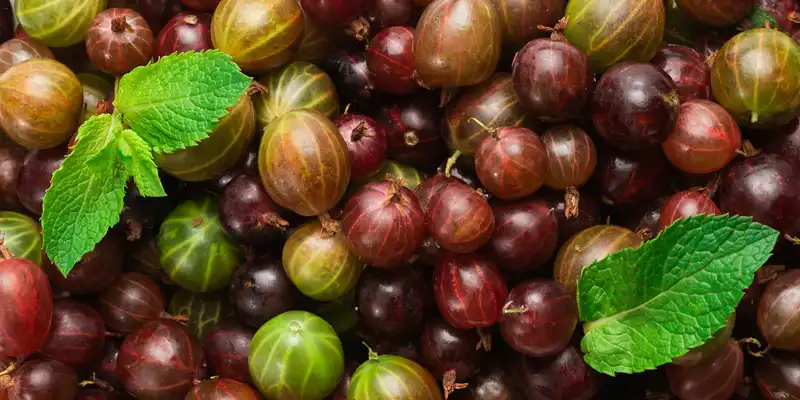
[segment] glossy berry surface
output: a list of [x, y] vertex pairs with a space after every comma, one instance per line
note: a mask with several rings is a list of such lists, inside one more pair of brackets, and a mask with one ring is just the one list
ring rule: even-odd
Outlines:
[[367, 178], [379, 170], [387, 155], [387, 135], [383, 127], [376, 121], [368, 116], [357, 114], [348, 114], [337, 118], [334, 122], [346, 144], [351, 157], [351, 179], [359, 181]]
[[146, 322], [159, 318], [165, 309], [165, 301], [161, 290], [152, 279], [142, 273], [124, 273], [116, 282], [98, 295], [98, 310], [102, 315], [106, 325], [109, 329], [124, 334], [128, 334], [137, 330]]
[[684, 399], [699, 399], [722, 400], [731, 398], [742, 381], [744, 373], [744, 356], [738, 344], [734, 341], [729, 341], [723, 350], [715, 357], [696, 365], [690, 366], [680, 366], [668, 365], [666, 369], [672, 391]]
[[453, 391], [453, 383], [464, 381], [476, 373], [482, 360], [486, 354], [482, 347], [478, 333], [474, 330], [467, 330], [455, 328], [440, 318], [433, 317], [427, 321], [419, 339], [420, 362], [428, 368], [434, 377], [442, 379], [446, 395]]
[[492, 211], [496, 221], [494, 234], [485, 247], [485, 251], [497, 264], [502, 270], [513, 272], [525, 272], [534, 270], [544, 265], [552, 256], [555, 252], [559, 236], [559, 223], [557, 211], [540, 198], [532, 198], [511, 202], [496, 201], [491, 203]]
[[390, 355], [379, 355], [370, 351], [368, 360], [360, 365], [351, 378], [347, 394], [347, 399], [362, 399], [383, 397], [388, 398], [399, 398], [405, 396], [418, 400], [442, 400], [442, 394], [437, 382], [430, 372], [416, 362], [400, 356]]
[[733, 159], [742, 144], [742, 136], [737, 124], [726, 110], [717, 104], [707, 100], [691, 100], [681, 104], [677, 120], [671, 133], [662, 144], [662, 148], [668, 159], [674, 166], [687, 173], [700, 174], [712, 172], [722, 169]]
[[407, 267], [394, 269], [379, 269], [369, 268], [364, 271], [356, 288], [356, 306], [364, 324], [373, 331], [381, 336], [393, 338], [406, 338], [412, 336], [420, 331], [427, 315], [433, 306], [432, 292], [425, 279], [426, 275], [417, 269]]
[[225, 186], [219, 201], [219, 217], [222, 227], [227, 234], [241, 243], [249, 245], [265, 245], [277, 242], [289, 223], [280, 215], [286, 212], [278, 207], [265, 191], [257, 174], [251, 173], [242, 173], [234, 178]]
[[545, 184], [552, 189], [561, 190], [571, 187], [579, 187], [586, 183], [593, 174], [597, 164], [597, 152], [592, 138], [581, 128], [569, 125], [561, 125], [549, 129], [542, 135], [541, 139], [547, 151], [549, 166]]
[[181, 324], [171, 320], [159, 319], [148, 322], [138, 330], [126, 337], [119, 352], [118, 363], [118, 372], [127, 392], [138, 398], [147, 399], [180, 398], [186, 395], [192, 387], [196, 371], [202, 364], [202, 349]]
[[299, 293], [287, 275], [280, 260], [270, 256], [259, 256], [243, 264], [236, 272], [233, 278], [230, 291], [232, 303], [240, 319], [250, 327], [259, 328], [270, 319], [294, 308], [300, 297]]
[[59, 361], [76, 368], [86, 365], [96, 360], [101, 354], [105, 344], [106, 329], [101, 315], [87, 304], [70, 300], [56, 300], [53, 305], [53, 317], [49, 334], [39, 352], [44, 357]]
[[86, 41], [87, 51], [93, 63], [106, 73], [115, 76], [119, 76], [131, 71], [135, 67], [147, 64], [153, 51], [153, 33], [144, 18], [133, 10], [121, 8], [111, 8], [100, 13], [93, 19], [87, 33]]
[[411, 94], [419, 88], [414, 76], [415, 68], [413, 50], [415, 30], [411, 28], [400, 26], [394, 26], [379, 32], [371, 41], [366, 54], [367, 67], [372, 75], [372, 81], [378, 89], [393, 94]]
[[[532, 111], [533, 115], [545, 121], [560, 121], [581, 117], [592, 97], [594, 89], [594, 75], [590, 68], [587, 56], [579, 50], [565, 41], [546, 39], [536, 39], [527, 43], [515, 56], [512, 67], [514, 88], [522, 104]], [[524, 3], [518, 0], [501, 0], [502, 3]]]
[[464, 329], [475, 327], [487, 327], [493, 325], [500, 317], [504, 301], [508, 292], [503, 276], [491, 260], [479, 254], [459, 254], [445, 257], [439, 263], [434, 271], [433, 282], [435, 299], [440, 312], [447, 322], [457, 328]]
[[600, 391], [603, 380], [600, 374], [593, 370], [583, 359], [581, 352], [575, 346], [569, 346], [555, 356], [539, 358], [519, 356], [511, 368], [511, 374], [521, 392], [529, 396], [535, 396], [540, 398], [555, 399], [590, 400]]
[[72, 368], [62, 362], [46, 359], [39, 359], [26, 362], [12, 375], [7, 394], [9, 399], [39, 399], [70, 400], [75, 398], [78, 388], [78, 376]]
[[28, 211], [37, 215], [41, 215], [43, 199], [46, 191], [49, 188], [52, 175], [61, 165], [66, 155], [65, 149], [61, 147], [44, 150], [35, 150], [27, 153], [19, 171], [19, 176], [17, 186], [17, 193], [19, 200]]
[[112, 231], [96, 244], [93, 250], [82, 257], [66, 277], [59, 271], [53, 263], [48, 260], [43, 261], [43, 269], [47, 274], [54, 289], [58, 291], [64, 291], [76, 294], [91, 294], [105, 290], [115, 282], [122, 272], [123, 261], [120, 256], [124, 251], [124, 241]]
[[771, 351], [762, 358], [757, 361], [755, 372], [755, 378], [756, 384], [761, 394], [768, 400], [774, 400], [800, 398], [800, 378], [797, 373], [800, 368], [800, 360], [794, 352], [776, 351]]
[[667, 138], [677, 118], [680, 102], [675, 84], [667, 74], [651, 64], [630, 62], [616, 65], [603, 74], [597, 84], [592, 103], [592, 121], [599, 135], [613, 145], [624, 150], [644, 149], [661, 143]]
[[574, 297], [564, 286], [557, 282], [541, 280], [532, 280], [521, 283], [512, 289], [502, 310], [502, 315], [499, 321], [502, 335], [506, 342], [519, 353], [534, 357], [542, 357], [555, 355], [561, 352], [568, 344], [577, 323], [578, 313]]
[[0, 324], [4, 327], [0, 334], [0, 355], [7, 357], [26, 357], [38, 350], [45, 341], [49, 332], [53, 313], [52, 290], [46, 276], [39, 266], [26, 259], [18, 258], [4, 258], [0, 262]]
[[540, 188], [546, 179], [548, 166], [547, 151], [539, 137], [529, 129], [517, 127], [499, 128], [481, 142], [474, 155], [476, 172], [483, 186], [493, 195], [505, 200], [512, 200], [522, 198], [534, 193]]
[[679, 98], [682, 103], [694, 99], [707, 100], [711, 97], [710, 74], [709, 67], [704, 58], [695, 50], [689, 47], [673, 44], [668, 44], [660, 48], [650, 62], [665, 72], [675, 84]]
[[413, 98], [402, 100], [382, 108], [377, 113], [377, 120], [386, 128], [387, 138], [387, 149], [389, 157], [403, 163], [425, 170], [431, 170], [436, 168], [441, 160], [445, 158], [447, 150], [445, 143], [441, 135], [441, 123], [442, 113], [436, 101], [429, 96], [417, 96]]
[[426, 218], [427, 227], [442, 247], [450, 251], [460, 253], [468, 253], [476, 250], [488, 242], [494, 230], [495, 220], [488, 202], [480, 193], [463, 183], [451, 183], [441, 188], [434, 194], [429, 203]]
[[256, 331], [246, 326], [233, 319], [229, 319], [220, 323], [210, 331], [203, 345], [206, 358], [209, 368], [212, 373], [221, 377], [237, 380], [243, 382], [252, 382], [247, 361], [250, 344]]
[[235, 380], [223, 378], [217, 378], [204, 381], [194, 386], [187, 395], [185, 399], [200, 400], [259, 400], [261, 396], [252, 388], [246, 384]]
[[300, 2], [305, 12], [307, 12], [311, 18], [323, 23], [333, 25], [345, 25], [352, 19], [358, 16], [366, 10], [368, 4], [368, 0], [301, 0]]
[[204, 13], [183, 12], [170, 19], [166, 25], [158, 34], [153, 45], [153, 57], [156, 59], [171, 54], [192, 51], [203, 51], [213, 48], [210, 31], [211, 19], [211, 15]]
[[371, 98], [376, 87], [372, 79], [367, 63], [366, 52], [351, 52], [339, 51], [330, 56], [326, 63], [326, 69], [341, 95], [350, 100], [362, 100]]
[[707, 194], [694, 190], [687, 190], [675, 194], [669, 197], [664, 205], [660, 215], [659, 226], [661, 231], [678, 219], [701, 214], [716, 215], [721, 214], [719, 209], [711, 198]]
[[762, 295], [758, 308], [758, 325], [761, 333], [771, 347], [784, 350], [796, 350], [800, 348], [800, 330], [790, 322], [796, 317], [800, 300], [796, 294], [800, 289], [800, 271], [791, 270], [781, 275], [770, 283]]
[[595, 177], [603, 202], [611, 205], [632, 204], [652, 199], [664, 193], [667, 188], [665, 184], [668, 180], [669, 174], [669, 163], [659, 149], [634, 152], [613, 151], [606, 153], [600, 159], [597, 166]]

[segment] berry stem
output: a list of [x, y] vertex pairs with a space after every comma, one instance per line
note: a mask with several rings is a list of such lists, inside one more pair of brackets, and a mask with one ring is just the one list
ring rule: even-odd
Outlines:
[[365, 42], [366, 45], [369, 45], [369, 37], [371, 33], [371, 27], [369, 22], [363, 17], [359, 16], [351, 21], [345, 29], [345, 33], [354, 38], [360, 42]]
[[256, 79], [252, 80], [247, 90], [247, 94], [251, 97], [256, 95], [259, 94], [267, 93], [268, 92], [268, 88], [256, 80], [254, 80]]
[[468, 387], [468, 383], [457, 383], [456, 380], [457, 376], [455, 370], [449, 370], [444, 373], [442, 381], [444, 390], [444, 400], [448, 399], [449, 395], [453, 393], [456, 390], [464, 389]]
[[505, 315], [509, 314], [524, 313], [528, 311], [528, 310], [527, 306], [523, 305], [517, 308], [511, 308], [513, 307], [513, 303], [514, 302], [510, 301], [504, 305], [502, 309], [502, 313]]
[[117, 33], [121, 33], [125, 31], [133, 31], [132, 27], [127, 21], [126, 16], [117, 16], [111, 20], [111, 28], [112, 32]]
[[371, 137], [375, 136], [374, 132], [368, 129], [365, 121], [361, 121], [351, 132], [351, 141], [356, 142], [360, 141], [364, 137]]
[[417, 134], [414, 130], [409, 130], [404, 133], [404, 141], [407, 146], [412, 147], [416, 146], [420, 141], [420, 140]]
[[12, 253], [4, 246], [4, 242], [5, 238], [0, 235], [0, 255], [4, 260], [8, 260], [14, 258]]
[[326, 212], [319, 215], [318, 216], [319, 219], [325, 232], [326, 233], [331, 236], [335, 235], [339, 230], [339, 222], [334, 219], [330, 216], [328, 212]]
[[573, 186], [566, 188], [564, 197], [565, 203], [565, 217], [568, 219], [579, 216], [579, 205], [580, 195], [577, 189]]
[[474, 117], [470, 117], [467, 122], [471, 122], [475, 123], [488, 132], [494, 140], [499, 140], [499, 138], [497, 134], [497, 129], [488, 127], [483, 123], [481, 121]]
[[458, 159], [462, 154], [460, 150], [456, 150], [453, 154], [447, 161], [445, 166], [445, 170], [444, 172], [446, 177], [450, 178], [450, 172], [452, 168], [455, 164]]
[[363, 345], [367, 348], [368, 352], [368, 359], [371, 361], [377, 360], [379, 357], [379, 356], [366, 342], [362, 342]]
[[457, 87], [448, 87], [442, 88], [439, 107], [442, 108], [451, 102], [455, 97], [458, 91]]

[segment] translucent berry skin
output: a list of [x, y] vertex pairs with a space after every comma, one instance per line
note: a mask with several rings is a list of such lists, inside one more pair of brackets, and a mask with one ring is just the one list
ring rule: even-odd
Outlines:
[[692, 366], [685, 366], [667, 365], [666, 370], [672, 392], [682, 399], [691, 400], [726, 400], [731, 398], [743, 380], [744, 374], [744, 356], [739, 344], [731, 340], [719, 354], [715, 357]]
[[21, 63], [30, 59], [42, 58], [51, 59], [55, 59], [55, 56], [49, 48], [37, 40], [30, 37], [23, 37], [9, 40], [0, 45], [0, 73], [4, 72], [14, 65]]
[[662, 143], [670, 133], [678, 115], [679, 101], [675, 84], [667, 74], [653, 65], [645, 63], [626, 62], [617, 64], [603, 74], [596, 86], [592, 103], [592, 121], [600, 136], [616, 147], [625, 150], [635, 150], [642, 149]]
[[49, 335], [39, 352], [43, 357], [57, 360], [76, 368], [84, 366], [98, 358], [101, 354], [105, 345], [105, 338], [106, 330], [101, 315], [87, 304], [71, 300], [64, 299], [55, 301], [53, 305], [53, 318]]
[[393, 267], [403, 263], [419, 248], [426, 235], [425, 222], [425, 215], [417, 199], [412, 192], [399, 182], [383, 180], [378, 182], [372, 182], [359, 189], [347, 202], [344, 207], [341, 220], [341, 230], [347, 236], [349, 244], [354, 253], [364, 262], [375, 267]]
[[38, 265], [26, 259], [18, 258], [13, 258], [0, 261], [0, 324], [4, 328], [0, 332], [0, 356], [9, 357], [26, 357], [38, 350], [45, 341], [51, 326], [52, 310], [52, 290], [45, 274]]
[[800, 276], [800, 270], [789, 270], [770, 282], [763, 294], [759, 303], [757, 318], [759, 328], [761, 333], [766, 340], [770, 347], [785, 350], [790, 350], [794, 351], [800, 349], [800, 328], [791, 322], [798, 317], [798, 310], [800, 310]]
[[119, 76], [129, 72], [136, 67], [148, 64], [153, 50], [153, 33], [144, 18], [133, 10], [122, 8], [111, 8], [96, 15], [89, 27], [86, 36], [87, 53], [94, 64], [103, 71], [114, 76]]
[[7, 393], [8, 399], [37, 399], [70, 400], [74, 399], [78, 391], [78, 375], [71, 367], [59, 361], [47, 359], [37, 359], [25, 363], [12, 375], [12, 384]]
[[553, 122], [576, 118], [582, 116], [592, 97], [595, 85], [593, 72], [591, 70], [587, 56], [579, 50], [565, 41], [546, 39], [534, 39], [526, 44], [516, 55], [513, 62], [513, 75], [514, 88], [522, 104], [531, 111], [534, 116], [543, 120]]
[[366, 54], [367, 66], [372, 76], [372, 81], [378, 89], [391, 94], [409, 94], [414, 92], [419, 88], [414, 75], [415, 68], [413, 50], [415, 32], [413, 28], [398, 26], [394, 26], [381, 31], [371, 40]]
[[721, 214], [719, 209], [711, 198], [707, 195], [701, 192], [694, 190], [687, 190], [675, 194], [669, 197], [667, 201], [663, 206], [659, 222], [660, 230], [664, 229], [678, 219], [702, 214], [717, 215]]
[[387, 106], [379, 111], [376, 119], [385, 127], [387, 134], [387, 148], [389, 157], [398, 161], [427, 171], [435, 169], [441, 160], [446, 158], [447, 148], [441, 134], [441, 123], [442, 113], [437, 101], [428, 96], [419, 95]]
[[440, 312], [446, 321], [451, 325], [460, 329], [466, 329], [474, 327], [487, 327], [493, 325], [500, 317], [504, 302], [508, 293], [504, 278], [491, 260], [481, 254], [453, 254], [442, 259], [438, 264], [434, 272], [433, 282], [435, 299]]
[[509, 294], [499, 322], [502, 335], [506, 342], [519, 353], [534, 357], [541, 357], [550, 356], [560, 353], [567, 345], [571, 339], [578, 320], [578, 312], [575, 297], [561, 284], [553, 281], [539, 280], [529, 280], [514, 287]]
[[766, 354], [756, 362], [755, 371], [755, 379], [757, 387], [763, 396], [768, 400], [794, 400], [800, 398], [800, 377], [797, 373], [800, 368], [800, 359], [796, 352], [791, 352], [772, 350]]
[[181, 324], [173, 320], [160, 319], [151, 321], [135, 332], [127, 336], [120, 349], [118, 360], [118, 370], [126, 391], [140, 400], [181, 399], [191, 390], [197, 369], [201, 366], [203, 356], [202, 349]]
[[531, 130], [520, 127], [505, 127], [499, 129], [481, 142], [474, 155], [476, 172], [483, 186], [493, 195], [505, 200], [511, 200], [523, 198], [536, 192], [543, 184], [547, 176], [548, 161], [546, 149], [537, 135]]
[[428, 229], [442, 247], [450, 251], [458, 253], [469, 253], [475, 251], [489, 241], [494, 230], [495, 220], [490, 207], [484, 196], [474, 189], [462, 183], [451, 183], [438, 190], [430, 200], [426, 217], [426, 222]]
[[668, 189], [669, 173], [669, 164], [660, 149], [653, 149], [649, 151], [628, 152], [614, 151], [605, 154], [599, 160], [595, 177], [603, 202], [612, 205], [633, 204], [655, 198], [662, 194]]
[[170, 19], [166, 26], [159, 32], [154, 44], [153, 56], [156, 60], [166, 55], [191, 51], [202, 51], [212, 49], [213, 47], [210, 31], [211, 19], [211, 15], [206, 13], [183, 12]]
[[782, 232], [792, 234], [798, 230], [797, 221], [800, 214], [800, 178], [790, 162], [771, 154], [762, 153], [755, 156], [736, 159], [728, 166], [722, 176], [722, 180], [718, 194], [718, 206], [723, 213], [752, 216], [754, 221], [767, 225]]
[[569, 187], [581, 187], [593, 174], [597, 165], [597, 152], [592, 138], [581, 128], [570, 125], [561, 125], [549, 129], [542, 135], [541, 139], [547, 151], [549, 167], [545, 185], [556, 190], [563, 190]]
[[[491, 205], [493, 214], [496, 220], [495, 231], [490, 240], [484, 249], [485, 253], [504, 271], [526, 273], [534, 270], [544, 265], [552, 256], [555, 252], [559, 236], [559, 222], [557, 218], [558, 213], [551, 210], [551, 206], [541, 199], [535, 197], [512, 202], [493, 201]], [[562, 202], [564, 196], [560, 195]]]
[[681, 104], [677, 120], [671, 133], [662, 144], [662, 148], [668, 159], [674, 166], [687, 173], [698, 174], [710, 173], [721, 169], [731, 161], [742, 144], [742, 136], [738, 126], [731, 116], [724, 108], [713, 102], [706, 100], [690, 100]]
[[98, 310], [102, 315], [107, 327], [114, 331], [125, 334], [132, 333], [148, 321], [158, 318], [165, 310], [164, 298], [161, 290], [153, 280], [144, 274], [136, 273], [124, 273], [118, 281], [98, 295]]
[[710, 69], [706, 62], [697, 51], [689, 47], [673, 44], [668, 44], [661, 47], [650, 62], [665, 72], [672, 79], [676, 86], [681, 103], [694, 99], [708, 100], [711, 96]]
[[244, 326], [236, 320], [231, 319], [222, 322], [210, 331], [203, 345], [207, 362], [212, 373], [221, 377], [246, 382], [252, 382], [248, 365], [248, 353], [255, 331]]
[[375, 120], [367, 116], [353, 113], [342, 116], [333, 121], [346, 144], [351, 157], [351, 180], [358, 181], [368, 178], [379, 170], [387, 155], [387, 135], [385, 129]]

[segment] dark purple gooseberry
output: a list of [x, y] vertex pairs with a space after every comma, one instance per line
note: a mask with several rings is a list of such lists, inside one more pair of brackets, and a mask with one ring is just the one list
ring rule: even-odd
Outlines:
[[[581, 194], [577, 215], [568, 217], [566, 215], [566, 201], [563, 193], [550, 190], [541, 190], [539, 194], [547, 201], [549, 207], [553, 209], [554, 214], [557, 218], [558, 238], [558, 243], [562, 243], [574, 235], [592, 226], [597, 225], [601, 222], [602, 218], [600, 207], [600, 201], [594, 193], [586, 191]], [[501, 219], [496, 216], [497, 221]]]
[[524, 398], [518, 391], [515, 383], [510, 376], [501, 365], [499, 361], [492, 361], [488, 367], [482, 366], [480, 372], [469, 381], [466, 389], [458, 392], [459, 399], [468, 400], [523, 400]]
[[718, 194], [718, 206], [723, 213], [752, 216], [754, 221], [767, 225], [782, 232], [792, 234], [797, 231], [800, 212], [800, 182], [796, 171], [790, 162], [776, 155], [764, 153], [750, 157], [744, 157], [736, 159], [730, 164], [722, 175], [722, 180]]
[[259, 328], [270, 319], [287, 311], [294, 309], [299, 299], [299, 293], [287, 275], [280, 260], [269, 256], [259, 256], [247, 262], [239, 268], [233, 276], [230, 293], [232, 302], [240, 319], [248, 325], [254, 328]]
[[711, 98], [710, 75], [710, 69], [704, 58], [695, 50], [685, 46], [673, 44], [668, 44], [661, 47], [649, 62], [664, 71], [674, 82], [681, 102], [693, 99], [702, 99], [707, 100]]
[[[365, 52], [350, 52], [340, 51], [329, 56], [326, 66], [326, 70], [338, 91], [342, 96], [349, 100], [355, 101], [360, 99], [362, 100], [370, 98], [375, 87], [371, 77], [367, 64]], [[339, 1], [347, 1], [345, 0], [336, 0]]]
[[795, 295], [800, 289], [800, 270], [793, 269], [786, 272], [770, 282], [760, 299], [757, 317], [758, 326], [762, 336], [766, 339], [768, 345], [773, 348], [794, 351], [800, 349], [800, 328], [791, 322], [795, 318], [800, 307], [800, 297]]
[[98, 310], [102, 316], [107, 327], [116, 332], [127, 334], [135, 331], [148, 321], [158, 318], [163, 314], [165, 307], [164, 297], [160, 288], [151, 278], [142, 273], [124, 273], [114, 284], [103, 291], [98, 296]]
[[367, 10], [368, 0], [300, 0], [303, 10], [313, 19], [324, 24], [343, 26], [347, 24], [353, 19], [361, 15]]
[[53, 359], [77, 368], [94, 361], [101, 355], [104, 347], [106, 330], [101, 315], [87, 304], [71, 300], [64, 299], [55, 301], [53, 305], [53, 317], [49, 335], [39, 352], [42, 357]]
[[42, 203], [46, 191], [50, 186], [52, 175], [61, 165], [66, 156], [66, 149], [62, 147], [42, 150], [32, 150], [28, 152], [19, 171], [19, 175], [17, 183], [17, 194], [20, 201], [27, 210], [36, 215], [42, 215]]
[[111, 392], [107, 390], [101, 389], [81, 389], [77, 394], [74, 400], [121, 400], [120, 396], [115, 392]]
[[4, 137], [0, 139], [0, 209], [7, 211], [21, 211], [23, 207], [18, 195], [19, 172], [23, 164], [26, 157], [26, 150], [22, 147]]
[[376, 118], [386, 129], [388, 144], [388, 157], [398, 161], [427, 171], [435, 169], [441, 160], [446, 158], [447, 148], [441, 134], [441, 123], [442, 113], [436, 100], [429, 96], [414, 96], [413, 98], [407, 99], [380, 109]]
[[[499, 201], [490, 203], [495, 220], [495, 232], [485, 248], [486, 254], [497, 263], [500, 268], [506, 271], [526, 273], [534, 270], [544, 265], [553, 255], [557, 247], [559, 236], [559, 222], [557, 217], [558, 213], [546, 202], [539, 198], [534, 197], [512, 202], [505, 202]], [[560, 198], [563, 205], [563, 194]]]
[[460, 329], [466, 329], [476, 327], [488, 327], [495, 324], [500, 317], [501, 313], [508, 291], [504, 278], [493, 262], [488, 258], [478, 253], [472, 254], [452, 254], [442, 258], [434, 270], [433, 280], [434, 296], [439, 310], [444, 319], [451, 325]]
[[744, 378], [744, 356], [739, 344], [731, 339], [724, 348], [716, 356], [691, 366], [680, 366], [672, 364], [667, 365], [666, 370], [672, 392], [676, 394], [680, 399], [695, 400], [724, 400], [732, 398]]
[[[332, 393], [327, 396], [326, 400], [347, 400], [347, 394], [352, 377], [356, 370], [360, 364], [354, 361], [350, 361], [345, 363], [344, 367], [344, 371], [341, 379], [339, 383]], [[378, 353], [381, 354], [388, 354], [386, 353]]]
[[562, 351], [569, 343], [577, 323], [578, 313], [575, 297], [561, 284], [553, 281], [536, 279], [527, 281], [519, 284], [511, 290], [499, 321], [500, 329], [504, 339], [516, 351], [527, 356], [538, 357], [552, 356]]
[[514, 87], [521, 104], [531, 111], [533, 116], [543, 120], [553, 122], [582, 117], [594, 90], [594, 75], [589, 65], [587, 55], [565, 41], [548, 39], [534, 39], [526, 44], [515, 56], [512, 67]]
[[701, 191], [693, 190], [686, 190], [675, 194], [669, 197], [662, 210], [659, 223], [661, 231], [678, 219], [702, 214], [717, 215], [721, 213], [712, 199], [706, 194]]
[[209, 12], [214, 11], [221, 1], [222, 0], [180, 0], [182, 4], [191, 9], [201, 11], [207, 11]]
[[11, 4], [11, 0], [2, 0], [0, 3], [0, 43], [4, 42], [11, 39], [14, 34], [14, 17], [13, 10]]
[[800, 167], [800, 117], [793, 120], [789, 123], [766, 134], [760, 135], [754, 135], [755, 144], [764, 152], [777, 155], [785, 159], [794, 165]]
[[597, 166], [597, 151], [591, 137], [581, 128], [571, 125], [559, 125], [549, 129], [542, 135], [541, 139], [547, 150], [549, 166], [545, 184], [549, 188], [560, 191], [565, 190], [564, 199], [570, 203], [570, 208], [564, 210], [566, 215], [575, 216], [574, 203], [579, 201], [577, 188], [585, 184], [593, 175]]
[[513, 378], [518, 386], [519, 390], [529, 398], [539, 399], [580, 400], [590, 400], [600, 391], [602, 382], [599, 374], [586, 364], [580, 351], [574, 346], [570, 345], [555, 356], [540, 358], [536, 358], [519, 355], [515, 364], [510, 370]]
[[419, 88], [415, 78], [415, 68], [413, 50], [415, 29], [409, 27], [399, 26], [394, 26], [381, 31], [371, 40], [366, 55], [367, 65], [372, 81], [377, 89], [392, 94], [411, 94]]
[[609, 149], [610, 151], [602, 156], [597, 166], [595, 177], [598, 184], [602, 201], [610, 205], [632, 204], [648, 200], [659, 196], [669, 189], [669, 165], [660, 149], [655, 149], [647, 151], [627, 152]]
[[208, 366], [212, 374], [225, 378], [233, 379], [244, 382], [252, 382], [248, 365], [248, 354], [250, 344], [255, 333], [253, 329], [246, 327], [234, 319], [229, 319], [219, 324], [210, 331], [203, 345]]
[[478, 191], [463, 183], [450, 183], [439, 189], [430, 200], [426, 214], [426, 224], [429, 231], [441, 246], [448, 251], [459, 253], [469, 253], [478, 249], [488, 242], [494, 232], [495, 220], [490, 207], [485, 197]]
[[419, 269], [411, 267], [406, 268], [384, 269], [368, 268], [364, 270], [356, 287], [356, 305], [364, 325], [372, 331], [382, 337], [402, 339], [411, 338], [420, 331], [433, 303], [430, 287]]
[[203, 51], [213, 48], [210, 31], [211, 19], [211, 15], [206, 13], [187, 12], [183, 12], [170, 19], [166, 26], [159, 33], [154, 43], [153, 58], [157, 60], [162, 57], [171, 54], [192, 51]]
[[78, 391], [78, 377], [76, 372], [69, 366], [59, 361], [47, 359], [39, 359], [26, 362], [12, 374], [0, 377], [0, 387], [8, 388], [4, 398], [18, 400], [27, 399], [70, 400], [74, 399]]
[[120, 348], [122, 344], [122, 338], [109, 337], [106, 340], [100, 356], [93, 365], [91, 371], [96, 374], [97, 378], [111, 385], [116, 388], [121, 389], [122, 385], [117, 372], [117, 361]]
[[226, 233], [232, 238], [246, 245], [257, 246], [267, 245], [276, 242], [289, 224], [280, 214], [288, 213], [273, 202], [265, 190], [257, 172], [239, 174], [225, 186], [219, 201], [219, 215], [221, 224]]
[[118, 361], [118, 371], [126, 391], [139, 399], [182, 399], [192, 387], [198, 369], [202, 366], [203, 353], [199, 344], [193, 339], [184, 326], [174, 320], [158, 319], [147, 323], [138, 330], [126, 337], [119, 352]]
[[351, 157], [351, 180], [360, 181], [371, 176], [379, 170], [387, 155], [387, 135], [383, 127], [375, 120], [367, 116], [359, 114], [347, 114], [337, 118], [334, 122], [345, 142]]
[[341, 217], [341, 230], [346, 236], [351, 249], [360, 260], [375, 267], [393, 267], [403, 263], [419, 248], [426, 235], [425, 222], [425, 215], [414, 193], [405, 187], [401, 180], [385, 180], [370, 183], [360, 188], [346, 203]]
[[390, 27], [401, 26], [408, 27], [415, 26], [421, 12], [420, 8], [415, 4], [414, 0], [372, 0], [367, 13], [367, 17], [373, 30], [379, 32]]
[[457, 388], [457, 383], [464, 382], [476, 373], [481, 366], [481, 362], [487, 353], [476, 330], [457, 329], [450, 325], [440, 318], [432, 317], [427, 320], [419, 339], [420, 362], [429, 369], [435, 378], [442, 379], [446, 397]]
[[680, 104], [676, 85], [667, 74], [652, 64], [632, 62], [624, 62], [615, 65], [603, 74], [597, 84], [592, 103], [592, 121], [599, 135], [615, 147], [625, 150], [639, 150], [662, 143], [670, 133], [677, 118]]
[[547, 150], [537, 135], [529, 129], [520, 127], [505, 127], [490, 131], [490, 136], [486, 137], [479, 145], [474, 155], [476, 173], [484, 187], [493, 195], [503, 200], [515, 200], [531, 195], [542, 186], [547, 176], [549, 165], [547, 155]]
[[153, 32], [158, 33], [172, 17], [181, 12], [181, 5], [179, 0], [136, 0], [136, 9], [146, 21]]
[[73, 294], [89, 294], [98, 292], [107, 288], [115, 282], [122, 271], [123, 256], [124, 250], [123, 240], [114, 232], [109, 232], [95, 247], [91, 252], [85, 254], [65, 278], [52, 262], [45, 260], [42, 266], [55, 290], [69, 292]]
[[774, 350], [768, 352], [761, 358], [757, 360], [755, 368], [755, 379], [757, 387], [766, 400], [790, 400], [800, 398], [800, 356], [795, 352], [789, 352]]
[[124, 8], [110, 8], [96, 15], [89, 26], [86, 36], [86, 47], [89, 57], [94, 64], [104, 72], [115, 76], [119, 76], [131, 71], [136, 67], [146, 65], [150, 60], [153, 48], [153, 34], [145, 19], [138, 13], [132, 10]]

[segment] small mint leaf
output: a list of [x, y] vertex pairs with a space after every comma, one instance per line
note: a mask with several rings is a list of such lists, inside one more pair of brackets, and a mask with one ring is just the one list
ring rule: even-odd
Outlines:
[[124, 120], [155, 152], [168, 153], [189, 147], [206, 138], [215, 125], [239, 99], [246, 91], [252, 80], [241, 72], [230, 56], [216, 50], [201, 52], [186, 52], [163, 57], [157, 62], [135, 69], [121, 78], [114, 103], [115, 109], [122, 113]]
[[584, 326], [585, 335], [581, 343], [586, 362], [596, 370], [613, 376], [617, 373], [634, 373], [654, 369], [701, 345], [723, 327], [742, 297], [745, 289], [752, 283], [755, 273], [769, 258], [778, 238], [778, 232], [742, 216], [713, 216], [701, 215], [677, 221], [657, 237], [637, 249], [625, 249], [583, 268], [578, 284], [578, 303], [580, 319], [587, 322]]
[[129, 176], [133, 178], [139, 192], [142, 196], [149, 197], [164, 197], [166, 195], [159, 177], [157, 167], [153, 159], [152, 151], [145, 141], [130, 129], [126, 129], [122, 133], [119, 140], [118, 147], [119, 156]]
[[43, 202], [43, 213], [41, 219], [45, 252], [65, 277], [83, 255], [91, 251], [94, 247], [118, 221], [122, 209], [127, 175], [116, 156], [116, 151], [107, 150], [116, 146], [116, 140], [109, 141], [109, 137], [118, 137], [122, 130], [122, 125], [114, 122], [115, 118], [108, 114], [91, 117], [79, 129], [77, 142], [58, 170], [53, 175], [50, 188], [46, 192]]

